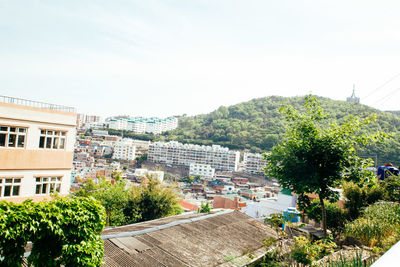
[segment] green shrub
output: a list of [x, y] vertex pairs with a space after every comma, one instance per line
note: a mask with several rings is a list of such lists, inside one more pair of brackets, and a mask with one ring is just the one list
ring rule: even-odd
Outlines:
[[358, 239], [365, 245], [371, 247], [376, 246], [387, 249], [400, 240], [400, 204], [391, 202], [379, 202], [366, 208], [363, 216], [357, 219], [351, 223], [346, 225], [345, 234], [346, 236], [350, 236]]
[[207, 200], [205, 204], [202, 201], [201, 206], [199, 210], [199, 213], [209, 213], [211, 210], [210, 204]]
[[332, 241], [332, 237], [330, 236], [326, 239], [324, 239], [313, 242], [308, 238], [304, 236], [295, 237], [295, 243], [291, 249], [291, 255], [292, 259], [299, 263], [310, 265], [321, 258], [334, 252], [334, 249], [337, 245]]
[[384, 193], [384, 199], [388, 201], [399, 202], [400, 202], [400, 178], [395, 176], [390, 176], [392, 177], [389, 177], [383, 181], [382, 181], [380, 185], [383, 189]]
[[[324, 201], [326, 210], [327, 222], [327, 228], [331, 230], [335, 234], [342, 231], [346, 222], [346, 212], [335, 203], [331, 203], [327, 201]], [[320, 202], [317, 198], [316, 200], [312, 201], [310, 205], [307, 207], [305, 211], [308, 217], [309, 218], [319, 223], [321, 222], [322, 218], [321, 206]]]
[[34, 203], [31, 201], [26, 201], [21, 204], [16, 204], [4, 201], [0, 202], [0, 266], [21, 266], [26, 245], [28, 241], [32, 241], [32, 247], [28, 262], [32, 266], [100, 266], [102, 262], [104, 252], [103, 243], [100, 236], [105, 224], [105, 215], [104, 208], [97, 201], [92, 198], [59, 198], [53, 201], [41, 203]]
[[384, 199], [384, 189], [377, 184], [372, 183], [368, 185], [361, 186], [351, 182], [343, 184], [343, 193], [347, 200], [344, 205], [348, 212], [348, 217], [353, 220], [359, 217], [361, 212], [363, 208], [376, 202]]
[[75, 194], [79, 196], [91, 196], [100, 201], [106, 212], [106, 224], [109, 226], [117, 226], [149, 220], [155, 219], [171, 215], [179, 214], [183, 211], [180, 207], [176, 193], [172, 188], [162, 185], [155, 179], [148, 177], [148, 183], [137, 187], [128, 185], [123, 178], [113, 184], [103, 176], [98, 184], [94, 184], [90, 179]]

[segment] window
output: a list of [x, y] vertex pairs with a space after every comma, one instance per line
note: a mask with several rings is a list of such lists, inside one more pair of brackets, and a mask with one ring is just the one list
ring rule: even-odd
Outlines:
[[61, 188], [61, 177], [37, 177], [36, 180], [36, 187], [35, 194], [37, 195], [46, 194], [46, 195], [57, 192], [59, 193]]
[[4, 197], [19, 196], [20, 192], [21, 180], [21, 178], [0, 178], [0, 197]]
[[40, 135], [39, 144], [39, 148], [52, 149], [64, 149], [65, 147], [66, 136], [66, 132], [64, 131], [48, 130], [42, 129]]
[[26, 132], [27, 128], [20, 127], [8, 126], [0, 125], [0, 147], [11, 147], [16, 148], [14, 147], [20, 148], [24, 148], [25, 146]]

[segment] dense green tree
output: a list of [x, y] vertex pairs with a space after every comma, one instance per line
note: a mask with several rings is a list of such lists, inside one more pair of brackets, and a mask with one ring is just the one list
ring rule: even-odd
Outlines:
[[131, 204], [136, 206], [140, 213], [141, 218], [140, 221], [144, 221], [151, 220], [168, 216], [173, 215], [179, 214], [183, 211], [178, 201], [177, 197], [177, 193], [171, 188], [161, 185], [158, 180], [149, 178], [147, 184], [143, 184], [142, 186], [134, 188], [134, 197]]
[[[122, 225], [133, 221], [128, 221], [124, 216], [123, 210], [125, 209], [128, 204], [129, 199], [130, 195], [130, 191], [125, 181], [121, 179], [113, 184], [108, 180], [104, 177], [101, 177], [98, 184], [95, 184], [90, 178], [87, 181], [76, 194], [78, 196], [91, 196], [100, 201], [106, 212], [106, 225], [110, 226]], [[131, 215], [131, 218], [136, 218], [137, 216]]]
[[319, 197], [322, 213], [322, 225], [325, 236], [327, 231], [325, 200], [333, 200], [339, 196], [332, 188], [337, 187], [345, 176], [360, 179], [353, 174], [363, 174], [359, 170], [365, 168], [370, 161], [358, 157], [354, 146], [367, 144], [382, 138], [383, 134], [367, 135], [361, 131], [366, 125], [372, 121], [373, 117], [362, 119], [351, 117], [338, 124], [329, 122], [317, 99], [311, 96], [306, 96], [304, 104], [305, 112], [299, 112], [291, 106], [287, 106], [282, 109], [289, 124], [285, 138], [281, 143], [273, 148], [270, 154], [266, 155], [268, 165], [266, 173], [271, 177], [275, 177], [284, 188], [288, 188], [298, 195], [316, 193]]
[[147, 183], [140, 186], [131, 186], [123, 179], [112, 183], [104, 177], [100, 179], [98, 184], [94, 184], [90, 179], [76, 193], [77, 196], [90, 196], [100, 201], [106, 212], [106, 222], [108, 226], [116, 226], [143, 221], [155, 219], [171, 215], [182, 213], [177, 197], [177, 193], [171, 188], [161, 184], [155, 179], [148, 176]]

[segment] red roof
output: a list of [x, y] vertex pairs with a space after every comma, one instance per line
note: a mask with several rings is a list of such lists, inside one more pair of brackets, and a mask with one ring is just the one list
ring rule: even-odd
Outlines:
[[188, 202], [186, 202], [182, 200], [180, 200], [180, 204], [183, 209], [185, 210], [194, 211], [198, 211], [199, 207], [195, 205]]

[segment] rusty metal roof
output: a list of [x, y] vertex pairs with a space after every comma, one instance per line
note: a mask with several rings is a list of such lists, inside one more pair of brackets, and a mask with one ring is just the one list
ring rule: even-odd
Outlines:
[[186, 214], [135, 224], [104, 230], [102, 236], [104, 241], [105, 253], [104, 261], [106, 266], [185, 266], [235, 266], [244, 264], [249, 260], [248, 253], [258, 256], [265, 252], [262, 240], [271, 236], [275, 236], [275, 232], [264, 224], [238, 211], [225, 211], [213, 214]]

